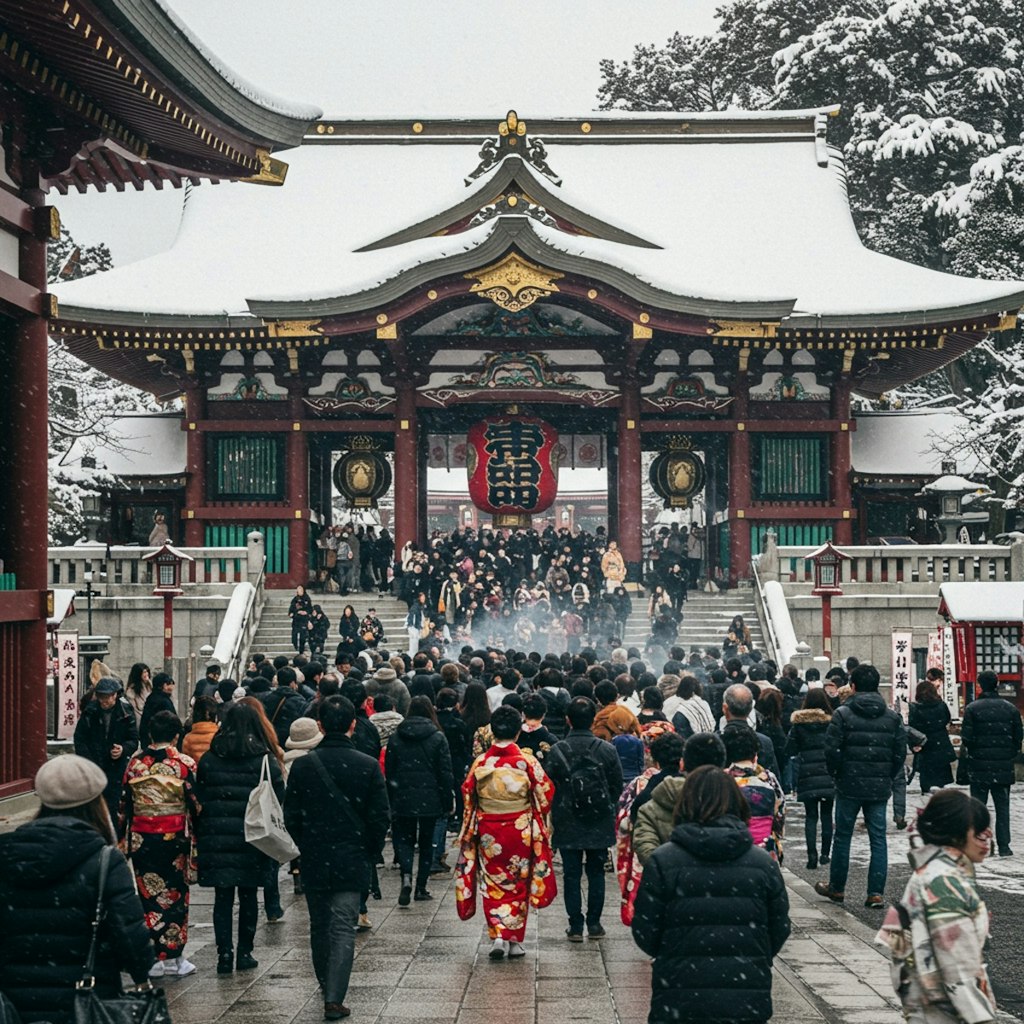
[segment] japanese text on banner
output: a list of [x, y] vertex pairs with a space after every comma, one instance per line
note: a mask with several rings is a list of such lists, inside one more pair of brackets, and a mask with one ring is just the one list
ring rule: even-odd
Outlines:
[[58, 739], [69, 739], [73, 737], [79, 714], [79, 634], [75, 632], [57, 632], [55, 666], [57, 675], [55, 681], [56, 707], [56, 735]]
[[912, 649], [913, 636], [910, 630], [892, 629], [892, 706], [907, 722], [909, 715], [909, 706], [914, 697], [916, 688], [916, 670]]

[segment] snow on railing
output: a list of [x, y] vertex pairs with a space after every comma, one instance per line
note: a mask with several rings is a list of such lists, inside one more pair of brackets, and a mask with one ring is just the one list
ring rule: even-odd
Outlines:
[[783, 589], [777, 581], [771, 580], [762, 583], [755, 558], [753, 564], [755, 604], [761, 621], [766, 642], [773, 658], [780, 668], [790, 662], [797, 652], [798, 643]]
[[[48, 550], [48, 578], [51, 586], [74, 586], [80, 589], [86, 585], [86, 573], [93, 573], [91, 582], [99, 593], [103, 593], [102, 584], [114, 585], [120, 593], [132, 587], [153, 589], [153, 562], [144, 562], [142, 557], [154, 551], [152, 547], [92, 545], [83, 544], [67, 547], [53, 547]], [[246, 547], [191, 547], [178, 549], [195, 559], [182, 565], [182, 589], [197, 585], [229, 585], [248, 580], [248, 553]]]
[[[841, 550], [851, 558], [841, 563], [841, 584], [923, 584], [936, 589], [943, 582], [1001, 581], [1010, 579], [1010, 548], [1002, 545], [969, 544], [965, 545], [890, 545], [865, 546], [842, 545]], [[808, 557], [813, 548], [809, 546], [779, 546], [780, 580], [784, 583], [813, 584], [813, 564]]]
[[214, 649], [213, 659], [222, 665], [223, 678], [238, 679], [242, 662], [247, 657], [249, 648], [257, 630], [263, 609], [265, 597], [264, 589], [265, 568], [259, 575], [255, 584], [244, 582], [237, 584], [230, 599]]

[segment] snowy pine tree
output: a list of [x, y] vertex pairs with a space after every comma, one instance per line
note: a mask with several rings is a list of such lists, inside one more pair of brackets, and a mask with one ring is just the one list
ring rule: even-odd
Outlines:
[[[116, 478], [103, 467], [81, 466], [77, 457], [74, 465], [68, 464], [72, 447], [77, 446], [77, 455], [89, 454], [101, 444], [110, 444], [109, 425], [120, 416], [158, 408], [152, 396], [116, 381], [71, 355], [60, 341], [51, 338], [48, 345], [49, 454], [48, 514], [49, 542], [56, 545], [73, 543], [84, 535], [82, 497], [84, 493], [116, 485]], [[66, 229], [62, 227], [60, 239], [50, 244], [48, 251], [48, 274], [50, 282], [74, 279], [109, 269], [114, 265], [106, 245], [79, 247]]]

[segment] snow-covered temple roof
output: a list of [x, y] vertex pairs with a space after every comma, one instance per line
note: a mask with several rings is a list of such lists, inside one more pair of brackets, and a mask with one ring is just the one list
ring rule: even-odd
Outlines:
[[1024, 601], [1024, 582], [968, 582], [964, 583], [945, 583], [940, 586], [940, 597], [939, 614], [955, 622], [1019, 622]]
[[545, 151], [540, 161], [522, 152], [488, 162], [480, 147], [494, 137], [494, 120], [424, 123], [371, 121], [319, 122], [300, 147], [284, 155], [290, 167], [286, 188], [260, 191], [234, 184], [194, 189], [188, 198], [177, 238], [170, 250], [138, 263], [56, 287], [63, 321], [126, 326], [181, 323], [244, 326], [275, 319], [348, 315], [396, 300], [442, 275], [465, 274], [515, 249], [556, 272], [584, 274], [647, 306], [697, 316], [771, 319], [786, 327], [825, 328], [938, 324], [1013, 312], [1024, 303], [1024, 283], [974, 280], [925, 269], [869, 250], [860, 243], [850, 212], [841, 157], [823, 141], [828, 110], [737, 114], [588, 115], [588, 119], [531, 120], [529, 143], [542, 139]]

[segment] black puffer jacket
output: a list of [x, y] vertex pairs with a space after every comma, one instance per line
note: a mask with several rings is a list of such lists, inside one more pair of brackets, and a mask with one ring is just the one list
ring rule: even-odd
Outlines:
[[543, 726], [547, 729], [558, 739], [563, 739], [568, 731], [566, 716], [571, 699], [569, 692], [565, 689], [560, 687], [555, 691], [547, 687], [542, 687], [537, 691], [544, 700], [546, 705], [546, 711], [542, 721]]
[[799, 757], [796, 790], [800, 802], [822, 799], [832, 799], [835, 795], [835, 782], [827, 767], [825, 752], [825, 735], [832, 716], [817, 708], [795, 711], [791, 718], [791, 725], [786, 747], [787, 757]]
[[967, 750], [967, 765], [970, 781], [984, 785], [1009, 785], [1015, 782], [1013, 759], [1021, 751], [1022, 737], [1022, 724], [1020, 714], [1015, 706], [994, 692], [984, 692], [965, 709], [961, 732], [962, 741]]
[[282, 687], [278, 686], [269, 691], [253, 692], [252, 696], [259, 700], [274, 729], [280, 746], [283, 750], [289, 737], [292, 723], [303, 716], [307, 701], [289, 686]]
[[471, 739], [466, 726], [457, 710], [453, 709], [437, 710], [437, 716], [443, 733], [449, 746], [453, 769], [456, 780], [460, 785], [465, 776], [471, 757]]
[[[370, 889], [372, 867], [380, 857], [389, 825], [388, 802], [384, 780], [378, 762], [356, 750], [350, 738], [342, 735], [326, 735], [315, 750], [295, 761], [290, 770], [284, 809], [286, 826], [301, 851], [301, 873], [306, 888], [336, 892]], [[362, 825], [360, 839], [333, 792], [323, 783], [312, 756], [319, 759], [328, 775], [345, 796], [353, 813]]]
[[898, 772], [903, 770], [907, 748], [907, 732], [900, 716], [887, 707], [883, 698], [876, 692], [858, 692], [835, 711], [825, 737], [825, 750], [828, 769], [836, 780], [836, 795], [864, 801], [886, 801], [892, 796], [892, 782]]
[[643, 951], [654, 958], [649, 1024], [724, 1021], [766, 1021], [772, 1017], [772, 961], [789, 936], [788, 898], [779, 867], [764, 850], [753, 846], [748, 828], [738, 818], [726, 816], [703, 825], [682, 822], [673, 829], [670, 841], [657, 849], [646, 864], [636, 903], [632, 928], [634, 939]]
[[[105, 842], [92, 826], [68, 816], [37, 819], [0, 838], [0, 862], [5, 866], [0, 876], [0, 990], [10, 997], [25, 1022], [45, 1020], [60, 1024], [71, 1020], [75, 982], [81, 978], [88, 951], [97, 896], [99, 860]], [[97, 991], [106, 998], [121, 991], [121, 969], [127, 971], [137, 983], [144, 982], [155, 958], [131, 872], [123, 856], [115, 850], [111, 858], [105, 893], [106, 918], [101, 926], [96, 966]]]
[[412, 717], [402, 721], [389, 740], [385, 754], [385, 768], [391, 812], [395, 816], [439, 817], [448, 815], [452, 809], [454, 797], [454, 781], [449, 747], [444, 735], [428, 718]]
[[[249, 796], [259, 781], [264, 755], [231, 758], [218, 754], [212, 747], [200, 760], [197, 772], [197, 798], [202, 809], [197, 821], [198, 863], [198, 879], [201, 886], [221, 887], [234, 886], [257, 887], [263, 884], [263, 872], [267, 862], [265, 855], [244, 840], [244, 819]], [[268, 757], [272, 784], [279, 800], [283, 802], [284, 792], [282, 773], [275, 757]]]

